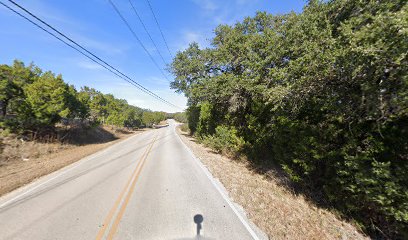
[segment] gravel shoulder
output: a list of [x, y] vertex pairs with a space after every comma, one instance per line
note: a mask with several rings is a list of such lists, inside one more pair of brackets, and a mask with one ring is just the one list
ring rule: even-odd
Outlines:
[[216, 178], [224, 185], [233, 201], [240, 205], [244, 208], [248, 218], [253, 222], [272, 239], [369, 239], [363, 234], [353, 225], [341, 219], [331, 212], [327, 210], [320, 208], [309, 202], [301, 195], [295, 195], [283, 186], [279, 184], [279, 179], [269, 176], [267, 176], [256, 173], [250, 169], [245, 161], [237, 161], [213, 152], [212, 150], [200, 144], [193, 138], [181, 131], [178, 126], [177, 131], [182, 140], [202, 162], [212, 174]]

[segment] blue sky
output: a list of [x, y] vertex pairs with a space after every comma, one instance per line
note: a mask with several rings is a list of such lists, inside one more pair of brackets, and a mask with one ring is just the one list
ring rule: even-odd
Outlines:
[[[169, 82], [164, 78], [124, 24], [107, 0], [72, 0], [68, 1], [56, 0], [32, 0], [28, 1], [14, 0], [97, 55], [161, 97], [183, 108], [186, 106], [186, 98], [182, 95], [169, 88]], [[65, 81], [79, 88], [85, 85], [92, 87], [105, 93], [112, 93], [116, 97], [126, 99], [129, 103], [140, 107], [170, 112], [181, 111], [158, 101], [137, 89], [91, 61], [0, 5], [0, 64], [10, 64], [15, 58], [28, 63], [33, 61], [37, 65], [43, 69], [62, 74]], [[190, 42], [196, 41], [203, 47], [209, 46], [209, 42], [213, 35], [213, 29], [220, 24], [233, 24], [247, 16], [253, 16], [256, 11], [266, 11], [273, 14], [286, 13], [291, 11], [300, 12], [306, 1], [301, 0], [221, 0], [150, 0], [173, 55], [187, 47]], [[132, 10], [128, 0], [113, 0], [126, 18], [150, 53], [161, 67], [165, 67], [152, 43]], [[171, 58], [167, 50], [147, 4], [146, 0], [132, 0], [136, 9], [141, 17], [167, 63], [171, 63]], [[11, 5], [7, 0], [0, 0], [6, 4]], [[170, 74], [168, 78], [173, 79]]]

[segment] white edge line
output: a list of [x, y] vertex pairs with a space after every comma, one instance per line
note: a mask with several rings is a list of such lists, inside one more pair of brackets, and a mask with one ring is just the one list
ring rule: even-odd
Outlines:
[[245, 227], [252, 237], [252, 238], [256, 240], [260, 240], [256, 233], [255, 232], [248, 223], [242, 216], [238, 211], [231, 201], [228, 196], [226, 196], [224, 192], [220, 189], [218, 185], [214, 180], [213, 176], [210, 174], [208, 169], [206, 169], [199, 159], [198, 159], [187, 145], [182, 141], [181, 137], [176, 131], [174, 127], [174, 132], [178, 137], [182, 144], [190, 154], [191, 156], [204, 172], [207, 177], [223, 198], [228, 204], [233, 211], [237, 216], [241, 222]]
[[[146, 131], [144, 132], [136, 135], [126, 139], [125, 140], [112, 145], [106, 148], [83, 158], [76, 162], [65, 167], [69, 167], [69, 168], [61, 172], [55, 176], [45, 181], [14, 197], [8, 200], [0, 205], [0, 209], [1, 209], [14, 201], [27, 194], [50, 182], [51, 181], [65, 174], [70, 171], [95, 158], [101, 154], [107, 151], [112, 147], [116, 145], [121, 144], [137, 136], [139, 136], [150, 131]], [[28, 184], [35, 184], [36, 181], [32, 182]], [[54, 173], [56, 172], [51, 172], [53, 173], [47, 174], [49, 175]], [[47, 175], [42, 176], [46, 178]], [[75, 163], [75, 166], [71, 166], [74, 165]]]

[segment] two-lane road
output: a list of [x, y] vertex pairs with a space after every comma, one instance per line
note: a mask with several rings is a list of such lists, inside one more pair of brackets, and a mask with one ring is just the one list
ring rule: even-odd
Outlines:
[[232, 204], [199, 161], [195, 159], [189, 150], [182, 142], [175, 132], [175, 122], [170, 120], [170, 126], [136, 135], [39, 180], [0, 199], [0, 239], [150, 239], [259, 239], [251, 226]]

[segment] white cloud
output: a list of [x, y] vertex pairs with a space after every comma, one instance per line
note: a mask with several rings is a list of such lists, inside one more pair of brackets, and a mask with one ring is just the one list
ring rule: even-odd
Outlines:
[[242, 20], [244, 17], [252, 15], [255, 13], [254, 6], [261, 1], [257, 0], [227, 0], [223, 1], [209, 0], [189, 0], [200, 7], [201, 11], [197, 11], [197, 23], [197, 27], [193, 29], [185, 29], [180, 31], [179, 37], [174, 40], [171, 47], [180, 51], [186, 49], [190, 43], [197, 42], [202, 47], [210, 47], [213, 36], [213, 31], [218, 25], [222, 24], [233, 25], [238, 21]]
[[122, 44], [122, 48], [118, 47], [118, 45], [113, 45], [109, 43], [99, 41], [76, 33], [72, 34], [71, 33], [72, 38], [80, 44], [84, 46], [85, 47], [103, 51], [104, 52], [109, 54], [110, 55], [115, 55], [124, 53], [127, 49]]
[[[147, 78], [147, 81], [151, 84], [157, 85], [158, 86], [165, 87], [167, 89], [169, 85], [169, 82], [163, 77], [156, 77], [155, 76]], [[169, 78], [170, 80], [170, 77]]]
[[80, 60], [82, 61], [77, 62], [77, 65], [82, 68], [87, 69], [94, 70], [99, 69], [97, 70], [102, 69], [103, 69], [103, 67], [93, 62], [84, 60]]
[[[92, 27], [86, 24], [86, 22], [81, 22], [74, 18], [66, 15], [65, 12], [60, 9], [54, 7], [50, 4], [47, 4], [43, 1], [37, 0], [32, 1], [27, 1], [24, 6], [31, 10], [31, 11], [41, 19], [46, 21], [52, 26], [64, 33], [82, 46], [96, 50], [101, 50], [109, 55], [113, 55], [122, 54], [129, 49], [129, 46], [124, 46], [124, 44], [120, 44], [120, 47], [116, 44], [109, 43], [100, 41], [90, 37], [85, 36], [82, 32], [88, 32]], [[15, 33], [21, 32], [26, 35], [26, 31], [22, 31], [17, 28]], [[3, 8], [11, 15], [15, 15], [7, 9]], [[42, 36], [46, 36], [45, 32], [44, 34], [39, 35]], [[32, 33], [29, 38], [33, 37]], [[47, 39], [49, 38], [47, 35]]]

